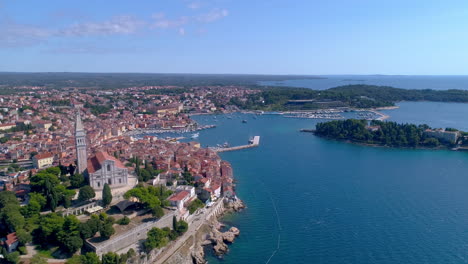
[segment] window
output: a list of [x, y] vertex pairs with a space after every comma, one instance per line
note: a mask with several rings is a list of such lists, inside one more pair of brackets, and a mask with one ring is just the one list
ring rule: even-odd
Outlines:
[[112, 183], [111, 179], [108, 179], [108, 184], [111, 185], [111, 181]]
[[100, 187], [100, 182], [97, 182], [98, 187]]
[[107, 166], [107, 171], [111, 171], [111, 167], [109, 163]]
[[119, 184], [123, 183], [122, 182], [121, 178], [120, 180], [119, 178]]

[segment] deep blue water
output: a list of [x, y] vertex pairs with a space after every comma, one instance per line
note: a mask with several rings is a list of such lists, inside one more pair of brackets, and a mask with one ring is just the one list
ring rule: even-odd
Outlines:
[[[261, 135], [261, 147], [222, 154], [222, 158], [232, 163], [236, 179], [238, 196], [246, 202], [248, 208], [240, 213], [225, 217], [224, 221], [241, 229], [241, 235], [230, 247], [230, 252], [221, 260], [209, 255], [209, 263], [276, 263], [419, 263], [468, 263], [468, 153], [459, 152], [379, 148], [367, 147], [325, 140], [311, 134], [297, 132], [301, 128], [312, 128], [318, 120], [285, 118], [273, 115], [262, 115], [254, 119], [254, 115], [234, 114], [232, 119], [222, 116], [198, 116], [193, 118], [204, 124], [216, 123], [219, 127], [201, 132], [199, 140], [204, 145], [214, 145], [228, 141], [231, 145], [244, 144], [250, 136]], [[468, 104], [412, 103], [402, 103], [400, 109], [386, 111], [395, 121], [425, 123], [435, 127], [451, 126], [468, 129]], [[240, 122], [244, 119], [248, 120], [247, 125]]]
[[281, 86], [302, 87], [314, 89], [318, 90], [322, 90], [339, 86], [351, 84], [362, 84], [388, 86], [407, 89], [429, 89], [440, 90], [457, 89], [468, 90], [468, 76], [422, 76], [400, 75], [325, 75], [323, 79], [307, 79], [276, 81], [267, 81], [259, 82], [260, 85], [271, 86]]

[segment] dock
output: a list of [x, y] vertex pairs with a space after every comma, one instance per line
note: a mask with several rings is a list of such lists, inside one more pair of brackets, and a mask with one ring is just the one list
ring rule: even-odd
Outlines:
[[211, 147], [209, 148], [217, 152], [222, 152], [233, 151], [238, 150], [251, 148], [256, 147], [258, 147], [260, 143], [260, 136], [256, 136], [250, 141], [252, 142], [246, 145], [245, 145], [230, 147]]

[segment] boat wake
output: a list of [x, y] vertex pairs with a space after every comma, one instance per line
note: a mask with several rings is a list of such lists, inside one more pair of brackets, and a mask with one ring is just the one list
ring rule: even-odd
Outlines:
[[[277, 221], [277, 223], [279, 230], [278, 236], [277, 245], [276, 249], [272, 252], [272, 254], [265, 263], [268, 264], [278, 251], [280, 249], [281, 239], [281, 232], [282, 228], [280, 219], [276, 204], [274, 201], [272, 196], [270, 192], [268, 191], [269, 196], [272, 203], [273, 208], [274, 208]], [[262, 183], [264, 186], [266, 185], [262, 182]]]

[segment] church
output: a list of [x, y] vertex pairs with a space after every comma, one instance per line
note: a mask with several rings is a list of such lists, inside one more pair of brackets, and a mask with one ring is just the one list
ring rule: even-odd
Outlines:
[[78, 113], [76, 118], [75, 135], [75, 140], [77, 155], [77, 172], [83, 174], [88, 180], [90, 186], [96, 190], [102, 189], [106, 183], [112, 188], [124, 186], [128, 184], [128, 169], [117, 159], [110, 155], [106, 152], [102, 151], [97, 152], [95, 155], [88, 159], [87, 154], [86, 133], [83, 126], [80, 114]]

